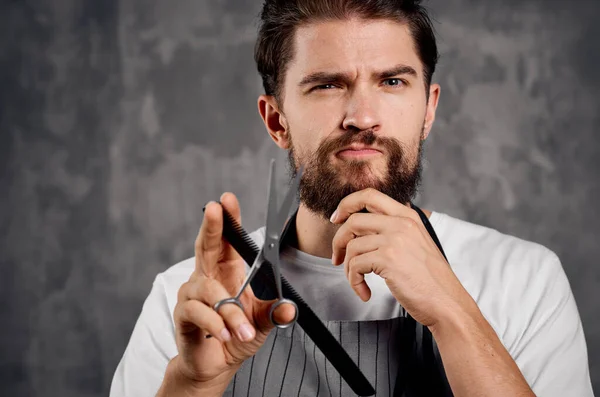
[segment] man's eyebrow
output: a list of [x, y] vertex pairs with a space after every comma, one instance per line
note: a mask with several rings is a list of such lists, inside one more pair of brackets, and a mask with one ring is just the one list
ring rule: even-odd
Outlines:
[[[316, 72], [308, 75], [303, 78], [298, 85], [303, 86], [318, 83], [336, 82], [337, 81], [347, 82], [350, 78], [346, 73], [336, 72]], [[402, 75], [409, 75], [414, 77], [418, 77], [417, 71], [411, 66], [401, 64], [392, 68], [374, 73], [374, 76], [380, 79], [384, 79]]]
[[339, 72], [316, 72], [308, 75], [303, 78], [298, 85], [303, 86], [318, 83], [332, 82], [339, 81], [345, 81], [349, 80], [349, 76], [347, 74]]
[[400, 64], [390, 69], [379, 72], [375, 74], [379, 79], [383, 79], [390, 78], [395, 76], [404, 75], [408, 75], [412, 76], [416, 78], [418, 76], [417, 72], [413, 67], [406, 65]]

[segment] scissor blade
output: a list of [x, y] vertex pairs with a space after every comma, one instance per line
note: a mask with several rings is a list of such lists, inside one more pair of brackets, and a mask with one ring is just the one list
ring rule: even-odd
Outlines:
[[277, 218], [280, 223], [281, 221], [281, 231], [289, 214], [289, 212], [291, 207], [298, 190], [301, 178], [303, 172], [304, 166], [301, 166], [298, 171], [289, 188], [279, 210]]
[[270, 264], [274, 277], [278, 298], [282, 298], [281, 280], [279, 268], [279, 237], [282, 231], [283, 224], [279, 225], [277, 202], [275, 165], [275, 161], [273, 158], [270, 163], [269, 184], [268, 200], [265, 239], [262, 249], [264, 256]]
[[271, 239], [277, 240], [283, 228], [283, 223], [279, 224], [277, 201], [275, 160], [271, 159], [270, 165], [269, 186], [267, 201], [268, 199], [266, 226], [266, 242], [272, 242]]

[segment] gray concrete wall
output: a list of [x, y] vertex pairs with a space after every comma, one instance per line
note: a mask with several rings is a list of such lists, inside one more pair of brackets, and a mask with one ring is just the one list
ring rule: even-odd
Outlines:
[[[247, 228], [259, 227], [263, 216], [268, 157], [286, 158], [268, 139], [256, 111], [255, 99], [262, 89], [251, 57], [260, 1], [216, 1], [200, 0], [4, 1], [0, 7], [0, 135], [0, 394], [7, 396], [104, 396], [154, 276], [172, 264], [193, 254], [193, 241], [201, 221], [203, 204], [228, 189], [239, 195]], [[600, 278], [599, 257], [600, 139], [598, 53], [600, 1], [503, 1], [436, 0], [429, 3], [437, 21], [442, 57], [436, 79], [443, 87], [438, 119], [426, 149], [427, 161], [421, 205], [544, 244], [560, 255], [575, 294], [586, 332], [594, 384], [600, 392]]]

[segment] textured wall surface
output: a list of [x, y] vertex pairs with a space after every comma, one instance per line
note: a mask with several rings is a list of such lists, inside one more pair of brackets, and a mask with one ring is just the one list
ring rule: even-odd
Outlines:
[[[259, 2], [194, 0], [6, 1], [0, 7], [0, 206], [0, 388], [4, 396], [106, 396], [113, 373], [155, 274], [191, 255], [204, 203], [230, 189], [240, 197], [245, 224], [251, 230], [263, 220], [268, 157], [286, 158], [269, 140], [256, 111], [256, 98], [262, 91], [252, 58]], [[591, 371], [596, 391], [600, 393], [600, 242], [598, 202], [600, 198], [600, 130], [599, 67], [600, 2], [539, 0], [517, 1], [431, 0], [429, 4], [437, 21], [442, 57], [435, 79], [443, 86], [437, 122], [426, 147], [427, 162], [420, 205], [547, 245], [561, 257], [577, 300], [588, 342]]]

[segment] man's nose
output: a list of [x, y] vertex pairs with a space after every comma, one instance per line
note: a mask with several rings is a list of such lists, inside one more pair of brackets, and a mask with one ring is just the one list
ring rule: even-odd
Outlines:
[[364, 88], [360, 89], [356, 89], [351, 93], [346, 106], [346, 113], [342, 125], [345, 131], [354, 127], [354, 129], [363, 130], [371, 129], [375, 131], [379, 128], [381, 122], [378, 111], [376, 93], [372, 93], [367, 89]]

